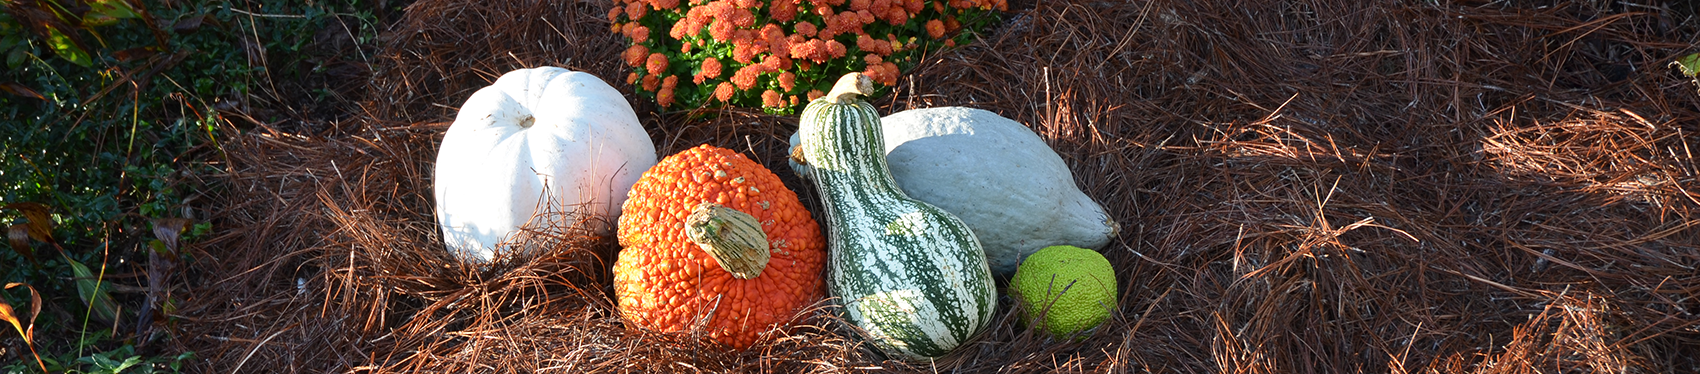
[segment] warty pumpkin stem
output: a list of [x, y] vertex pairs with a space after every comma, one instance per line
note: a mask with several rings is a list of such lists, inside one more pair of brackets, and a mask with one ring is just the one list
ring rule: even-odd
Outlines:
[[771, 254], [767, 235], [756, 218], [746, 213], [719, 204], [704, 202], [695, 207], [684, 223], [686, 236], [717, 261], [723, 269], [739, 279], [751, 279], [759, 276], [769, 262]]

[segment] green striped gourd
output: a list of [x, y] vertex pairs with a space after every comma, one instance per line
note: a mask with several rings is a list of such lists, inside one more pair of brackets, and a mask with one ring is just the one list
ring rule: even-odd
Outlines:
[[989, 323], [996, 305], [996, 290], [983, 249], [971, 230], [958, 218], [934, 206], [908, 197], [895, 183], [886, 163], [879, 117], [873, 106], [857, 97], [872, 92], [871, 81], [857, 72], [841, 78], [829, 95], [812, 101], [802, 113], [799, 132], [801, 143], [793, 152], [793, 160], [813, 166], [812, 177], [824, 206], [830, 251], [828, 289], [844, 306], [846, 320], [863, 330], [864, 336], [892, 356], [915, 360], [942, 356], [979, 334]]

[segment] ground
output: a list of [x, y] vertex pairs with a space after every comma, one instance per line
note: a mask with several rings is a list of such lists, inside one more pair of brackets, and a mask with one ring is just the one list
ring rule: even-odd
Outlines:
[[949, 357], [930, 363], [890, 362], [859, 343], [825, 305], [800, 318], [800, 326], [736, 353], [691, 335], [627, 330], [612, 309], [608, 269], [619, 248], [611, 238], [584, 233], [567, 218], [539, 227], [531, 239], [556, 250], [479, 269], [450, 262], [435, 231], [430, 190], [435, 149], [462, 99], [507, 70], [548, 65], [592, 72], [627, 95], [663, 156], [704, 143], [740, 151], [775, 171], [808, 203], [814, 193], [785, 167], [786, 141], [797, 120], [741, 108], [665, 113], [625, 85], [624, 36], [609, 32], [606, 3], [415, 1], [383, 20], [379, 38], [342, 44], [332, 35], [315, 44], [360, 57], [304, 76], [329, 94], [313, 96], [283, 88], [262, 105], [219, 111], [220, 157], [201, 198], [215, 233], [186, 247], [195, 260], [179, 264], [172, 288], [181, 297], [160, 354], [196, 352], [194, 371], [494, 371], [1049, 372], [1700, 372], [1700, 182], [1700, 86], [1668, 64], [1696, 51], [1700, 28], [1693, 4], [1547, 1], [1536, 4], [1395, 2], [1066, 1], [1013, 3], [1005, 19], [968, 45], [930, 55], [873, 104], [882, 112], [951, 105], [988, 109], [1032, 127], [1067, 161], [1079, 186], [1122, 222], [1122, 235], [1103, 251], [1118, 272], [1121, 305], [1106, 327], [1081, 342], [1053, 342], [1020, 324], [1007, 296], [990, 331]]

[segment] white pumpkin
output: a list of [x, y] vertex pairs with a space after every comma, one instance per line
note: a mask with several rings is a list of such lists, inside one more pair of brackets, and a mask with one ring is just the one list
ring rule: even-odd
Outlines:
[[[898, 112], [881, 119], [887, 161], [894, 180], [908, 196], [936, 206], [962, 219], [973, 231], [982, 244], [992, 271], [999, 276], [1010, 277], [1025, 257], [1047, 246], [1067, 245], [1100, 250], [1119, 234], [1119, 227], [1100, 205], [1078, 189], [1065, 162], [1034, 131], [1015, 121], [984, 110], [959, 107], [939, 107]], [[792, 168], [807, 179], [808, 167], [792, 162]], [[800, 144], [794, 135], [790, 144]]]
[[[657, 162], [656, 150], [632, 108], [618, 91], [593, 75], [555, 67], [511, 71], [469, 97], [446, 134], [439, 151], [435, 171], [436, 213], [447, 249], [465, 262], [486, 263], [495, 256], [498, 244], [528, 222], [541, 206], [606, 223], [615, 222], [630, 188], [644, 171]], [[605, 233], [610, 228], [605, 224], [595, 229]]]

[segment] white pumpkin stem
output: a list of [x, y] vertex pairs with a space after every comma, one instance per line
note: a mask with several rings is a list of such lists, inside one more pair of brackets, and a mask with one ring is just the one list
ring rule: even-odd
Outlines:
[[685, 234], [691, 241], [699, 246], [719, 263], [721, 267], [738, 279], [751, 279], [760, 275], [769, 261], [771, 256], [768, 238], [756, 218], [746, 213], [718, 204], [705, 202], [696, 206], [685, 221]]
[[846, 104], [854, 101], [857, 95], [866, 96], [873, 94], [874, 90], [872, 79], [858, 72], [852, 72], [841, 77], [825, 97], [830, 102], [837, 104]]

